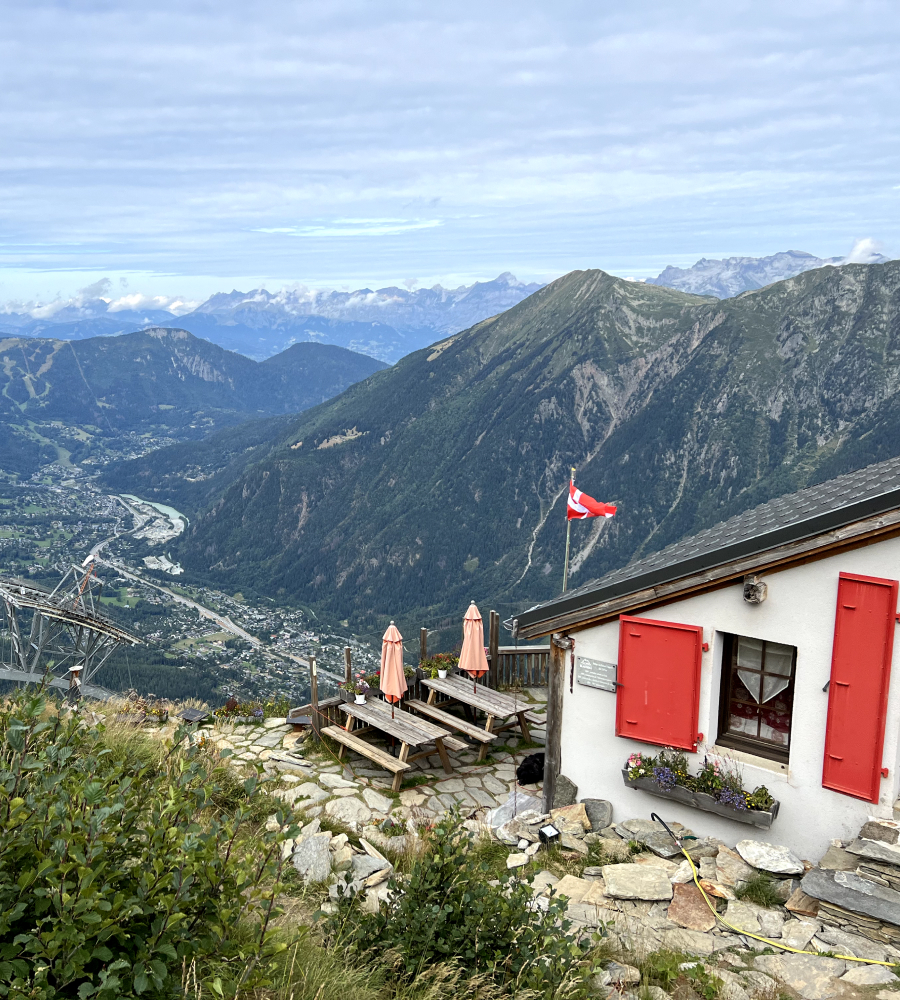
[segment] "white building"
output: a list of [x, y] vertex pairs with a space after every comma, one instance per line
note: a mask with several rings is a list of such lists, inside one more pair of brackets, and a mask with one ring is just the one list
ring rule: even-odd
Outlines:
[[[900, 771], [900, 675], [890, 684], [898, 655], [894, 650], [900, 564], [900, 459], [893, 459], [766, 503], [518, 616], [520, 639], [553, 635], [545, 795], [552, 797], [556, 774], [563, 773], [578, 786], [580, 796], [610, 799], [616, 820], [656, 813], [732, 843], [748, 836], [788, 845], [813, 861], [822, 855], [832, 837], [853, 838], [869, 817], [893, 819]], [[764, 784], [780, 805], [769, 832], [626, 785], [622, 772], [631, 753], [655, 754], [664, 746], [684, 749], [694, 774], [706, 755], [735, 762], [747, 790]]]

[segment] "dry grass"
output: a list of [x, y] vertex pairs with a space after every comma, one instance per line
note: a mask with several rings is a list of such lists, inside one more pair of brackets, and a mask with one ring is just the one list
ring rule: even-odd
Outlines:
[[[468, 1000], [536, 1000], [537, 994], [530, 990], [505, 989], [485, 977], [466, 977], [461, 969], [452, 962], [443, 963], [421, 971], [411, 984], [399, 978], [397, 957], [390, 955], [374, 956], [367, 962], [347, 964], [341, 954], [318, 945], [308, 933], [302, 933], [284, 953], [274, 986], [269, 989], [240, 995], [243, 1000], [333, 1000], [459, 1000], [464, 997]], [[189, 1000], [194, 994], [187, 992]]]

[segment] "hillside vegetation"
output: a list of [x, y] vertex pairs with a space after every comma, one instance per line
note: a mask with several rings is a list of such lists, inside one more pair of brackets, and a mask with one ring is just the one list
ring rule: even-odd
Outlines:
[[[572, 584], [577, 584], [780, 493], [900, 451], [896, 425], [900, 371], [900, 262], [821, 268], [723, 302], [617, 279], [599, 271], [572, 272], [506, 312], [404, 359], [306, 413], [241, 455], [238, 467], [220, 461], [190, 498], [199, 512], [180, 547], [179, 558], [193, 573], [227, 589], [279, 594], [361, 621], [403, 614], [416, 619], [485, 598], [505, 613], [558, 592], [561, 582], [565, 530], [564, 497], [570, 465], [578, 468], [578, 484], [593, 496], [620, 504], [617, 518], [573, 525]], [[188, 453], [164, 450], [118, 469], [110, 483], [147, 495], [178, 499]], [[202, 464], [204, 444], [189, 452]]]
[[287, 841], [299, 836], [300, 826], [278, 797], [278, 775], [261, 779], [245, 765], [243, 774], [202, 738], [178, 730], [169, 744], [133, 729], [60, 708], [41, 692], [19, 693], [0, 708], [0, 997], [37, 1000], [176, 996], [292, 1000], [447, 1000], [463, 995], [528, 1000], [588, 997], [591, 975], [601, 957], [589, 935], [570, 933], [563, 900], [552, 900], [546, 911], [533, 906], [530, 886], [503, 869], [498, 876], [480, 858], [469, 835], [454, 816], [420, 831], [418, 852], [397, 861], [400, 871], [389, 884], [389, 899], [365, 911], [347, 883], [335, 887], [339, 905], [328, 903], [328, 886], [300, 883]]
[[260, 363], [222, 349], [183, 330], [155, 329], [114, 337], [97, 337], [77, 342], [19, 337], [0, 340], [0, 470], [27, 475], [48, 461], [78, 462], [105, 457], [110, 452], [140, 453], [155, 443], [201, 438], [212, 431], [257, 417], [299, 412], [334, 396], [353, 383], [385, 367], [383, 363], [338, 347], [312, 343], [295, 344], [279, 355]]

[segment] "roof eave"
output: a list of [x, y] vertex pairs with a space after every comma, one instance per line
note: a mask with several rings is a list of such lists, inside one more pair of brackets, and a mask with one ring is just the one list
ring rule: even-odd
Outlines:
[[[746, 575], [774, 569], [784, 569], [792, 565], [828, 556], [838, 550], [862, 546], [883, 538], [900, 534], [900, 509], [894, 509], [797, 540], [779, 545], [726, 562], [643, 587], [567, 610], [561, 601], [530, 611], [531, 620], [519, 620], [518, 636], [523, 639], [533, 639], [556, 632], [582, 628], [598, 624], [647, 607], [668, 603], [688, 595], [718, 588]], [[556, 613], [539, 618], [538, 614], [555, 609]]]

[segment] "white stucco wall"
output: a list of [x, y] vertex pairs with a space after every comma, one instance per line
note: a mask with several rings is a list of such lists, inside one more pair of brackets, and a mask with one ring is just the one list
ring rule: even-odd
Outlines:
[[[571, 694], [569, 688], [570, 663], [567, 656], [561, 748], [562, 772], [578, 785], [578, 797], [608, 798], [614, 805], [614, 821], [635, 817], [648, 818], [651, 811], [690, 826], [697, 835], [715, 835], [732, 844], [748, 837], [789, 845], [803, 857], [814, 862], [823, 854], [832, 838], [852, 838], [870, 815], [893, 819], [893, 803], [897, 797], [900, 756], [900, 675], [891, 678], [882, 764], [891, 770], [888, 779], [882, 779], [879, 803], [869, 803], [821, 787], [828, 694], [822, 690], [829, 679], [839, 572], [849, 572], [890, 579], [900, 578], [900, 539], [891, 539], [802, 566], [762, 575], [768, 586], [768, 599], [758, 607], [744, 602], [741, 583], [639, 613], [640, 617], [702, 626], [711, 650], [702, 654], [702, 664], [698, 730], [706, 736], [698, 754], [688, 754], [692, 771], [715, 742], [718, 728], [719, 695], [724, 633], [734, 633], [796, 646], [798, 650], [789, 766], [785, 769], [773, 762], [748, 763], [746, 755], [741, 755], [744, 786], [751, 789], [763, 783], [781, 804], [778, 816], [768, 832], [662, 799], [625, 786], [620, 772], [631, 752], [657, 753], [658, 747], [615, 735], [616, 695], [575, 683]], [[617, 621], [571, 633], [575, 639], [575, 654], [617, 663], [619, 626]], [[900, 638], [894, 645], [893, 671], [900, 662]]]

